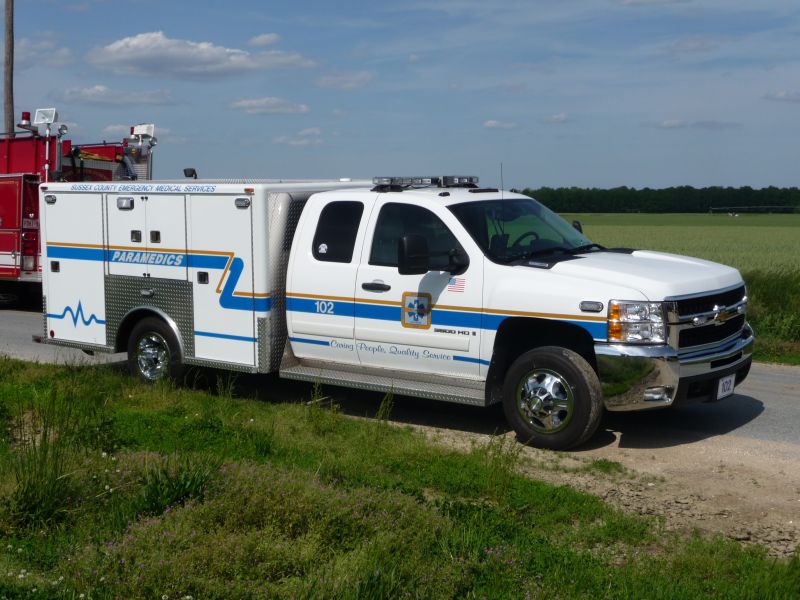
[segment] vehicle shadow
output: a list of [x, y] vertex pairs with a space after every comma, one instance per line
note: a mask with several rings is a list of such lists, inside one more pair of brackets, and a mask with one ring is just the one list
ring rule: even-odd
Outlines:
[[[405, 396], [396, 394], [389, 420], [398, 424], [416, 425], [457, 430], [474, 433], [489, 434], [501, 434], [509, 431], [500, 404], [487, 408]], [[233, 394], [242, 397], [251, 397], [271, 402], [282, 403], [308, 402], [313, 396], [313, 383], [282, 379], [275, 375], [241, 375], [234, 376]], [[385, 393], [328, 385], [323, 385], [322, 390], [323, 395], [333, 401], [342, 413], [350, 416], [374, 418], [384, 397]], [[223, 371], [204, 368], [195, 370], [195, 376], [187, 376], [186, 381], [194, 387], [214, 391], [218, 386], [218, 381], [224, 382], [230, 375]]]
[[[762, 402], [749, 396], [736, 394], [718, 403], [692, 405], [661, 410], [624, 413], [605, 413], [597, 432], [589, 441], [572, 450], [579, 452], [590, 451], [615, 445], [622, 448], [656, 449], [682, 445], [729, 433], [756, 419], [765, 410]], [[500, 403], [486, 408], [397, 395], [388, 420], [396, 424], [428, 427], [486, 435], [504, 435], [509, 431]], [[272, 403], [305, 403], [312, 399], [314, 392], [313, 383], [282, 379], [275, 374], [263, 375], [240, 374], [209, 368], [191, 368], [180, 385], [214, 394], [224, 391], [236, 398], [249, 398]], [[342, 414], [364, 418], [374, 418], [386, 394], [325, 384], [322, 388], [323, 396], [334, 403]], [[106, 363], [105, 367], [123, 372], [128, 369], [126, 360]]]
[[656, 449], [697, 442], [708, 438], [727, 434], [749, 423], [758, 417], [764, 410], [763, 402], [746, 395], [735, 394], [730, 397], [716, 403], [702, 403], [651, 411], [606, 413], [597, 432], [593, 438], [579, 448], [579, 450], [591, 450], [617, 443], [620, 448]]
[[[714, 403], [703, 403], [652, 411], [617, 413], [606, 412], [596, 434], [576, 451], [588, 451], [616, 444], [621, 448], [664, 448], [686, 444], [729, 433], [756, 419], [765, 409], [761, 401], [746, 395], [735, 394], [727, 399]], [[489, 435], [505, 434], [510, 431], [500, 404], [486, 408], [397, 395], [389, 419], [396, 424], [416, 425]], [[242, 375], [236, 377], [235, 390], [236, 395], [253, 397], [272, 402], [308, 402], [312, 396], [314, 386], [310, 383], [282, 379], [274, 375]], [[323, 395], [332, 400], [343, 414], [359, 417], [374, 417], [384, 397], [383, 393], [327, 385], [322, 388]], [[216, 378], [229, 376], [224, 372], [203, 368], [206, 380], [212, 382], [209, 389], [214, 390]]]

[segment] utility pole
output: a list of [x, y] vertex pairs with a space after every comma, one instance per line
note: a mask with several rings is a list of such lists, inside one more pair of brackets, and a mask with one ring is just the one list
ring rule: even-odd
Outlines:
[[13, 82], [14, 60], [14, 0], [5, 0], [5, 45], [4, 68], [4, 130], [13, 137], [15, 127], [14, 118], [14, 103]]

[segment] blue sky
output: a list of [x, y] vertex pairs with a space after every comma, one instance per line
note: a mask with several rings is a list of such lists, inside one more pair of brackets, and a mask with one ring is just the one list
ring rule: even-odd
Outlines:
[[155, 122], [158, 139], [155, 176], [177, 179], [183, 167], [194, 166], [202, 177], [370, 177], [377, 175], [477, 174], [486, 185], [499, 185], [502, 162], [505, 186], [664, 187], [673, 185], [796, 186], [800, 178], [800, 4], [795, 0], [437, 0], [390, 3], [343, 0], [338, 2], [130, 0], [16, 0], [16, 112], [55, 105], [75, 141], [120, 140], [131, 123]]

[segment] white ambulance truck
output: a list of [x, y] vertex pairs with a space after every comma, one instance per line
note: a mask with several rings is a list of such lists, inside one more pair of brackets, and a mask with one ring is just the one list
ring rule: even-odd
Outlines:
[[433, 177], [429, 178], [376, 178], [373, 182], [323, 181], [43, 183], [40, 190], [44, 264], [44, 339], [49, 343], [107, 352], [127, 351], [131, 372], [146, 381], [179, 374], [183, 365], [200, 365], [360, 388], [483, 406], [502, 401], [508, 421], [523, 442], [550, 448], [568, 448], [585, 441], [596, 431], [603, 409], [624, 411], [666, 407], [690, 401], [714, 401], [728, 396], [749, 372], [754, 335], [745, 320], [746, 291], [738, 270], [707, 261], [656, 252], [602, 248], [536, 201], [523, 195], [478, 186], [475, 177]]

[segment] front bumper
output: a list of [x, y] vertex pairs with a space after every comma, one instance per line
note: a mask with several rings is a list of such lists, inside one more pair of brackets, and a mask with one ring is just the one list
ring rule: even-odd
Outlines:
[[609, 411], [628, 411], [652, 409], [693, 402], [709, 402], [717, 399], [717, 383], [720, 378], [735, 373], [735, 385], [741, 383], [747, 375], [751, 366], [754, 337], [750, 325], [745, 325], [741, 335], [716, 347], [698, 352], [678, 352], [670, 346], [641, 346], [599, 343], [595, 344], [598, 372], [603, 391], [605, 406]]

